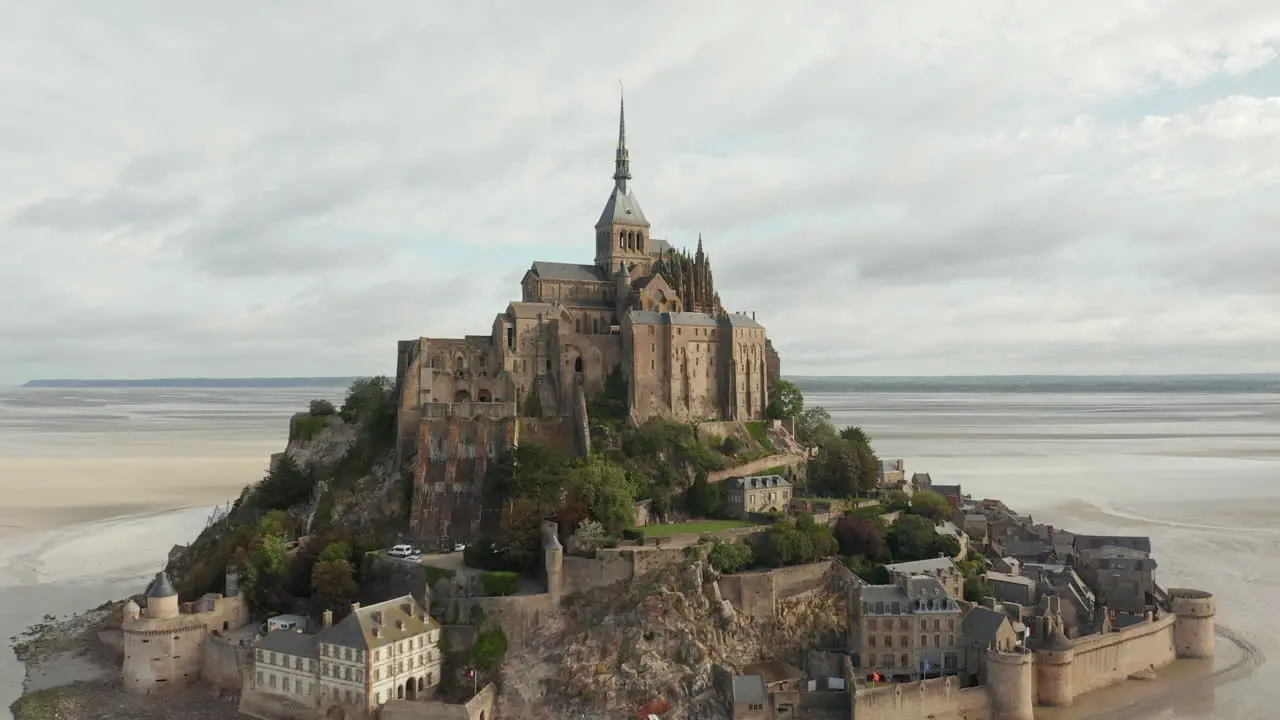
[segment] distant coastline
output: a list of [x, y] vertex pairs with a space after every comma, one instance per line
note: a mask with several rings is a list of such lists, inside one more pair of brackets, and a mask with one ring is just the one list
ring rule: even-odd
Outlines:
[[165, 378], [143, 379], [39, 379], [26, 382], [22, 387], [27, 388], [199, 388], [222, 389], [263, 388], [279, 388], [348, 386], [356, 377], [336, 377], [245, 378]]
[[[1133, 376], [1081, 376], [1047, 375], [991, 376], [785, 376], [806, 393], [1108, 393], [1165, 393], [1280, 394], [1280, 374], [1201, 375]], [[346, 387], [356, 378], [352, 376], [320, 377], [93, 379], [39, 379], [26, 382], [22, 388], [150, 388], [233, 389], [325, 387]]]

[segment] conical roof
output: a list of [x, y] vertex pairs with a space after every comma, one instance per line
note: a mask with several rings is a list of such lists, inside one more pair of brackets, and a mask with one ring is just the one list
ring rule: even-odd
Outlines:
[[160, 570], [156, 575], [147, 590], [146, 597], [151, 598], [165, 598], [175, 596], [177, 594], [165, 572]]

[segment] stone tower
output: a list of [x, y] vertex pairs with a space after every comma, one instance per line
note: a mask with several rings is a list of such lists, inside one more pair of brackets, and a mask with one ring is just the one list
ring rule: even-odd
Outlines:
[[994, 713], [994, 720], [1034, 720], [1034, 690], [1033, 653], [1023, 650], [1012, 653], [1007, 653], [988, 650], [986, 654], [988, 679], [988, 685], [991, 690]]
[[146, 601], [145, 614], [148, 619], [168, 619], [178, 617], [179, 613], [178, 595], [164, 571], [159, 571], [153, 580], [146, 593]]
[[1214, 597], [1209, 593], [1203, 591], [1188, 589], [1171, 589], [1167, 592], [1171, 600], [1172, 610], [1176, 617], [1173, 633], [1175, 653], [1178, 658], [1212, 658], [1215, 651], [1215, 625], [1216, 605]]
[[648, 254], [650, 238], [650, 224], [645, 217], [634, 194], [627, 186], [631, 176], [625, 132], [625, 104], [620, 100], [619, 138], [615, 156], [614, 188], [596, 225], [596, 248], [595, 263], [607, 276], [612, 277], [624, 263], [627, 268], [639, 268], [646, 274], [652, 264]]

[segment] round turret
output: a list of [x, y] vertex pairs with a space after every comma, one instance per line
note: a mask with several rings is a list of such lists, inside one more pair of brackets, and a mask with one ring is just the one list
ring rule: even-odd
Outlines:
[[1215, 627], [1216, 601], [1210, 593], [1191, 589], [1169, 589], [1168, 594], [1171, 601], [1171, 608], [1176, 617], [1173, 631], [1175, 651], [1178, 658], [1212, 658], [1215, 651]]
[[1034, 687], [1033, 656], [1029, 651], [1006, 653], [988, 650], [986, 655], [988, 684], [994, 707], [994, 720], [1033, 720], [1034, 715], [1033, 702]]
[[124, 621], [131, 621], [139, 619], [141, 612], [141, 608], [134, 600], [130, 599], [125, 604], [122, 609], [122, 616]]
[[178, 595], [165, 573], [161, 571], [154, 578], [146, 593], [146, 617], [152, 619], [162, 619], [178, 617], [179, 611]]

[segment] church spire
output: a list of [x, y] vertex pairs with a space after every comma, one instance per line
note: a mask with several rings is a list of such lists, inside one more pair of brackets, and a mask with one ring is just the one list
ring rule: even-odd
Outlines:
[[629, 155], [626, 144], [625, 131], [625, 99], [620, 90], [619, 136], [615, 159], [615, 187], [624, 194], [627, 192], [627, 182], [631, 177], [629, 165]]

